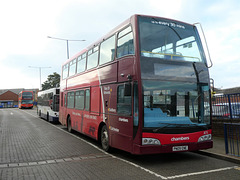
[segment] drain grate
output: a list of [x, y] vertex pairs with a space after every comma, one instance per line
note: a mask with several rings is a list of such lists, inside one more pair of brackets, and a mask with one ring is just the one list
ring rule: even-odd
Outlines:
[[78, 161], [91, 159], [104, 158], [111, 157], [110, 155], [106, 154], [93, 154], [95, 155], [81, 156], [66, 158], [59, 159], [47, 160], [31, 162], [16, 163], [12, 163], [0, 164], [0, 168], [12, 168], [16, 167], [33, 166], [49, 164], [52, 164], [68, 162], [73, 161]]

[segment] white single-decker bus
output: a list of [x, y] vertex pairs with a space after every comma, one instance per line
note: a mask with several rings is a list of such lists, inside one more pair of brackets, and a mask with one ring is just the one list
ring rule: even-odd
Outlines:
[[52, 88], [50, 89], [38, 92], [38, 99], [37, 112], [39, 116], [40, 117], [47, 120], [47, 121], [52, 122], [58, 122], [59, 118], [59, 88]]

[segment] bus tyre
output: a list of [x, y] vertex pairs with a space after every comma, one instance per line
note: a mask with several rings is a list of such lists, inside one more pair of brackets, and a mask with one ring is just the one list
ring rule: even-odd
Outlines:
[[107, 152], [111, 151], [110, 150], [109, 141], [109, 136], [108, 131], [106, 125], [104, 125], [101, 130], [101, 141], [102, 149]]
[[67, 128], [68, 132], [72, 133], [72, 131], [71, 120], [70, 115], [67, 120]]

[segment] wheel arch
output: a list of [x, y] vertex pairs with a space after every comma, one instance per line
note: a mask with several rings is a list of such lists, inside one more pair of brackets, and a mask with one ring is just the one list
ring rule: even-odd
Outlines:
[[98, 133], [97, 140], [98, 141], [101, 143], [101, 131], [103, 126], [105, 125], [108, 126], [103, 122], [102, 121], [99, 125], [98, 129]]
[[70, 114], [68, 114], [66, 120], [66, 125], [68, 128], [68, 118], [70, 117], [71, 118]]

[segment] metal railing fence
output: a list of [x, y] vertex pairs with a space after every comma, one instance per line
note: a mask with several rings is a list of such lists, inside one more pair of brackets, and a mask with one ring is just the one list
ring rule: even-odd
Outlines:
[[212, 101], [212, 117], [227, 119], [239, 119], [240, 117], [240, 93], [236, 93], [238, 94], [233, 94], [217, 95], [213, 96]]
[[225, 144], [225, 148], [226, 154], [235, 156], [240, 157], [240, 151], [239, 147], [240, 141], [240, 123], [225, 123], [224, 126], [224, 132]]

